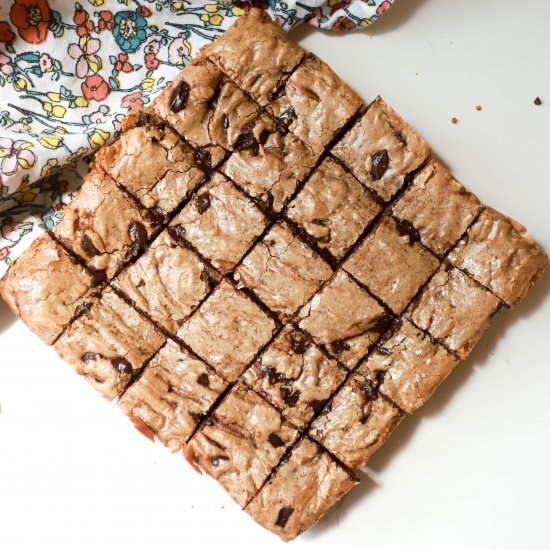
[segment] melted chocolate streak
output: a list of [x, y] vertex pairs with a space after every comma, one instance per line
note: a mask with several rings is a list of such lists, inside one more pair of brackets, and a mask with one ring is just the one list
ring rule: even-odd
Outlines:
[[[258, 242], [263, 239], [266, 234], [277, 221], [285, 221], [296, 236], [325, 260], [336, 271], [360, 245], [371, 231], [377, 227], [384, 214], [391, 214], [391, 207], [407, 189], [414, 176], [422, 167], [408, 175], [404, 186], [371, 222], [347, 253], [338, 261], [327, 251], [318, 246], [317, 241], [291, 220], [286, 219], [286, 206], [282, 210], [280, 214], [273, 212], [269, 205], [265, 205], [245, 192], [238, 184], [223, 174], [238, 189], [247, 196], [256, 207], [264, 213], [270, 222], [261, 234], [253, 242], [241, 260], [234, 269], [238, 267]], [[293, 449], [305, 438], [311, 439], [308, 435], [310, 427], [321, 414], [330, 407], [334, 397], [353, 375], [353, 371], [350, 371], [343, 381], [326, 401], [324, 406], [319, 406], [309, 423], [305, 426], [296, 442], [288, 447], [280, 462], [274, 467], [261, 486], [256, 494], [268, 483], [275, 473], [288, 459]], [[295, 198], [324, 159], [330, 155], [329, 150], [364, 113], [360, 108], [350, 119], [346, 125], [340, 129], [308, 174], [298, 185], [291, 197], [286, 202], [287, 206]], [[159, 234], [186, 205], [192, 198], [198, 196], [198, 192], [208, 179], [207, 177], [195, 190], [182, 200], [179, 206], [159, 226], [157, 230], [153, 232], [149, 241], [145, 246], [141, 246], [139, 251], [134, 257], [129, 259], [118, 271], [115, 276], [135, 262], [146, 249], [148, 244]], [[278, 329], [274, 333], [271, 339], [262, 346], [250, 363], [243, 368], [243, 373], [258, 360], [265, 350], [278, 336], [283, 327], [279, 321], [277, 316], [251, 292], [246, 293], [265, 313], [269, 312], [272, 319], [276, 320]], [[169, 334], [145, 313], [135, 306], [131, 300], [118, 289], [114, 289], [122, 298], [150, 321], [164, 334], [174, 340], [190, 354], [206, 363], [212, 371], [217, 372], [204, 359], [199, 356], [184, 342], [173, 335]], [[198, 422], [188, 441], [212, 418], [217, 408], [238, 381], [242, 381], [242, 375], [233, 383], [228, 384], [227, 388], [221, 393], [207, 412]], [[349, 474], [352, 479], [357, 479], [356, 473], [339, 460], [333, 453], [324, 448], [320, 443], [316, 442], [321, 448], [326, 453]], [[121, 395], [125, 393], [131, 385], [138, 380], [154, 355], [154, 354], [132, 378]], [[386, 333], [382, 333], [358, 364], [366, 359], [378, 348]], [[192, 246], [187, 241], [183, 243], [179, 243], [187, 246], [197, 254], [210, 269], [219, 273], [217, 269]], [[189, 315], [190, 317], [214, 291], [219, 284], [214, 284], [210, 291]], [[232, 276], [225, 276], [220, 273], [220, 281], [225, 280], [235, 287], [236, 284]], [[415, 302], [429, 282], [431, 277], [419, 290], [411, 302]], [[219, 173], [221, 168], [227, 159], [227, 156], [221, 164], [211, 171]], [[185, 92], [175, 102], [186, 103]], [[294, 70], [295, 70], [311, 56], [305, 56]], [[331, 281], [332, 277], [321, 285], [319, 291]], [[137, 203], [135, 198], [122, 188], [123, 192], [130, 196], [133, 201]], [[350, 173], [350, 170], [337, 159], [334, 159]], [[289, 121], [283, 120], [278, 126], [285, 125]], [[78, 257], [77, 260], [86, 268], [85, 263]], [[65, 328], [66, 329], [77, 317], [76, 315]], [[69, 253], [74, 256], [72, 252], [59, 243]], [[388, 307], [382, 304], [387, 312], [391, 311]], [[266, 111], [259, 106], [259, 113]], [[225, 81], [233, 82], [225, 75]], [[366, 290], [381, 303], [367, 288]], [[183, 141], [187, 143], [184, 137], [180, 136]], [[291, 318], [287, 324], [292, 324]], [[414, 240], [409, 235], [411, 242]], [[371, 190], [367, 190], [374, 196]], [[144, 208], [140, 205], [140, 211]], [[287, 79], [291, 76], [289, 72]], [[470, 226], [476, 221], [475, 219]]]

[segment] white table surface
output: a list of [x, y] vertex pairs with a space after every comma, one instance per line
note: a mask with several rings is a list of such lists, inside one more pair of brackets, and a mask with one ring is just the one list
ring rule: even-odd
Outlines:
[[[405, 420], [388, 444], [375, 455], [361, 484], [314, 529], [293, 544], [293, 548], [327, 549], [357, 547], [372, 549], [544, 549], [550, 548], [548, 521], [550, 482], [550, 362], [547, 345], [550, 338], [550, 275], [548, 271], [519, 307], [497, 319], [469, 359], [453, 373], [423, 410]], [[247, 549], [283, 548], [283, 543], [254, 524], [211, 479], [198, 477], [181, 458], [144, 439], [114, 407], [106, 403], [7, 311], [3, 302], [0, 309], [0, 548], [4, 550]], [[294, 36], [328, 63], [368, 101], [379, 93], [427, 138], [436, 153], [481, 199], [525, 223], [535, 238], [550, 251], [550, 70], [550, 3], [546, 0], [503, 1], [491, 0], [398, 0], [394, 9], [369, 31], [339, 36], [299, 29]], [[544, 100], [542, 107], [532, 104], [536, 95]]]

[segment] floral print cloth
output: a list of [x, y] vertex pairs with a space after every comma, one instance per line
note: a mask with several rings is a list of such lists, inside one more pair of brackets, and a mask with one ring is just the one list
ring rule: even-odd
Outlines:
[[0, 277], [37, 236], [57, 223], [62, 209], [79, 187], [93, 151], [117, 137], [122, 119], [131, 108], [146, 104], [171, 81], [200, 48], [221, 34], [252, 5], [266, 9], [281, 26], [288, 30], [306, 20], [314, 26], [337, 31], [365, 27], [375, 21], [390, 7], [394, 0], [276, 0], [239, 2], [204, 0], [83, 0], [76, 2], [65, 0], [1, 0], [0, 9]]

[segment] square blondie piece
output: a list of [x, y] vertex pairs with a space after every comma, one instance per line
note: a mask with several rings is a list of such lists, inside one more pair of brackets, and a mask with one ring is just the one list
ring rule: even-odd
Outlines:
[[320, 443], [351, 469], [357, 470], [364, 466], [373, 454], [385, 443], [402, 419], [402, 414], [397, 408], [378, 393], [375, 386], [367, 376], [357, 372], [345, 384], [325, 407], [322, 413], [313, 423], [310, 430], [310, 435]]
[[141, 209], [130, 197], [119, 188], [111, 178], [96, 167], [92, 167], [83, 185], [77, 195], [63, 213], [61, 222], [53, 229], [54, 236], [67, 248], [82, 259], [91, 270], [104, 271], [107, 278], [112, 278], [126, 262], [133, 258], [146, 247], [155, 229], [145, 210]]
[[157, 116], [165, 120], [198, 151], [197, 155], [203, 159], [202, 163], [207, 171], [216, 167], [239, 142], [240, 136], [249, 131], [259, 116], [260, 108], [249, 96], [232, 83], [227, 78], [217, 66], [204, 57], [200, 56], [186, 66], [171, 85], [166, 88], [153, 102], [150, 110]]
[[115, 143], [98, 151], [96, 159], [101, 168], [129, 193], [133, 195], [144, 207], [151, 209], [160, 216], [170, 214], [205, 178], [204, 172], [198, 168], [195, 162], [193, 149], [182, 141], [175, 132], [163, 124], [151, 125], [146, 124], [131, 129], [123, 133]]
[[125, 392], [118, 404], [139, 431], [151, 439], [157, 438], [172, 452], [182, 451], [186, 443], [199, 423], [206, 415], [216, 400], [227, 387], [227, 382], [201, 361], [191, 356], [172, 340], [168, 340], [164, 347], [158, 352], [148, 364], [140, 378]]
[[275, 408], [251, 390], [240, 384], [236, 384], [204, 425], [190, 440], [184, 451], [184, 455], [193, 467], [199, 472], [203, 471], [218, 481], [234, 500], [243, 507], [249, 502], [298, 436], [298, 432], [287, 422]]
[[411, 305], [405, 314], [421, 329], [428, 332], [431, 336], [457, 355], [462, 358], [467, 357], [485, 330], [489, 325], [492, 318], [500, 309], [502, 305], [500, 299], [480, 285], [465, 273], [445, 263], [440, 268], [434, 275], [420, 296]]
[[356, 178], [331, 157], [327, 157], [309, 178], [297, 196], [289, 205], [287, 211], [288, 217], [305, 229], [308, 234], [315, 239], [317, 245], [338, 259], [345, 255], [370, 223], [381, 210], [381, 206], [376, 198], [359, 183]]
[[264, 344], [270, 340], [276, 329], [276, 323], [260, 309], [249, 297], [226, 282], [222, 282], [192, 315], [176, 334], [221, 375], [228, 381], [233, 382], [240, 376], [245, 366], [251, 362]]
[[376, 296], [389, 306], [393, 312], [397, 314], [401, 313], [420, 288], [436, 270], [439, 265], [439, 260], [416, 240], [416, 235], [410, 232], [410, 228], [389, 216], [385, 216], [373, 232], [369, 234], [343, 265], [344, 269], [367, 287]]
[[337, 134], [351, 119], [358, 111], [363, 103], [362, 99], [348, 86], [322, 61], [313, 55], [309, 55], [307, 59], [298, 67], [288, 79], [278, 98], [268, 106], [278, 120], [311, 149], [313, 153], [320, 155], [333, 140]]
[[61, 357], [79, 374], [85, 377], [92, 386], [106, 399], [112, 400], [122, 393], [131, 379], [157, 351], [166, 340], [152, 324], [122, 300], [111, 288], [107, 287], [98, 298], [94, 298], [93, 302], [83, 309], [82, 313], [59, 338], [54, 347]]
[[413, 413], [429, 399], [439, 385], [450, 373], [458, 363], [458, 358], [451, 354], [440, 345], [431, 342], [430, 338], [406, 320], [398, 319], [391, 326], [379, 342], [373, 354], [357, 368], [357, 372], [365, 374], [384, 396], [388, 398], [402, 410], [408, 413]]
[[265, 208], [279, 212], [295, 191], [300, 182], [304, 180], [316, 163], [318, 156], [311, 153], [307, 147], [298, 139], [291, 134], [283, 134], [277, 130], [274, 123], [268, 116], [262, 116], [249, 132], [241, 135], [235, 151], [227, 161], [222, 169], [224, 173], [255, 199]]
[[436, 161], [430, 161], [415, 177], [412, 184], [392, 208], [393, 214], [403, 223], [411, 224], [411, 231], [416, 231], [418, 238], [422, 244], [437, 254], [442, 255], [455, 245], [477, 216], [481, 209], [481, 205], [477, 197], [465, 189], [452, 175], [446, 168]]
[[339, 464], [315, 442], [305, 437], [293, 448], [289, 457], [276, 471], [272, 478], [259, 492], [247, 506], [245, 510], [256, 522], [280, 537], [285, 541], [291, 541], [304, 531], [310, 528], [337, 502], [341, 499], [358, 483], [357, 479]]
[[348, 371], [326, 355], [313, 343], [308, 335], [299, 329], [287, 326], [283, 330], [262, 354], [258, 360], [245, 372], [243, 378], [246, 383], [269, 401], [292, 423], [299, 428], [304, 428], [314, 415], [320, 411], [326, 401], [344, 380]]
[[385, 201], [389, 201], [405, 184], [408, 176], [422, 165], [430, 154], [429, 145], [400, 116], [379, 97], [367, 109], [363, 115], [334, 147], [331, 152], [341, 160], [362, 183], [374, 191]]
[[77, 260], [66, 252], [49, 234], [46, 233], [33, 242], [31, 246], [8, 271], [0, 282], [0, 293], [14, 314], [19, 316], [27, 326], [47, 344], [51, 345], [78, 311], [78, 305], [97, 283], [96, 277], [85, 269]]
[[541, 275], [548, 261], [548, 257], [533, 240], [525, 228], [521, 224], [487, 206], [462, 240], [449, 256], [449, 261], [465, 271], [475, 279], [496, 294], [510, 307], [523, 298], [531, 286]]
[[246, 196], [238, 190], [222, 175], [216, 174], [195, 196], [175, 218], [170, 225], [172, 233], [181, 237], [191, 244], [218, 269], [226, 273], [232, 270], [263, 231], [267, 224], [266, 218]]
[[262, 10], [251, 10], [246, 16], [238, 19], [224, 34], [222, 40], [216, 40], [201, 50], [200, 57], [205, 57], [213, 62], [240, 88], [252, 96], [260, 105], [264, 106], [271, 102], [281, 89], [291, 73], [306, 56], [306, 51], [288, 39], [288, 35]]
[[298, 315], [297, 320], [300, 328], [311, 334], [315, 341], [326, 349], [328, 353], [337, 358], [348, 368], [354, 368], [359, 361], [369, 350], [390, 323], [391, 315], [371, 296], [351, 279], [348, 274], [340, 270], [331, 281], [302, 308]]
[[171, 238], [169, 232], [164, 230], [153, 242], [143, 255], [134, 263], [125, 268], [111, 284], [124, 293], [133, 304], [170, 333], [174, 334], [201, 301], [217, 282], [218, 274], [212, 270], [192, 251], [182, 246], [175, 240]]
[[310, 248], [294, 235], [287, 225], [276, 223], [245, 258], [235, 272], [235, 278], [239, 284], [252, 290], [264, 304], [277, 314], [283, 322], [291, 318], [300, 307], [304, 305], [319, 288], [333, 273], [329, 265]]

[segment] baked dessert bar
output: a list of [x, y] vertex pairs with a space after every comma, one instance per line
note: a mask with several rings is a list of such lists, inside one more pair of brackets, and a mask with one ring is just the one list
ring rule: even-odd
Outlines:
[[148, 108], [128, 115], [118, 140], [100, 151], [77, 197], [64, 210], [61, 223], [36, 241], [0, 281], [0, 291], [12, 310], [105, 398], [116, 403], [141, 433], [184, 455], [195, 468], [212, 476], [253, 519], [288, 542], [310, 527], [358, 483], [357, 472], [386, 441], [404, 417], [420, 408], [462, 359], [466, 358], [496, 314], [518, 303], [545, 268], [548, 259], [522, 225], [484, 205], [431, 156], [428, 143], [379, 97], [368, 106], [324, 63], [291, 42], [263, 11], [253, 9], [197, 56]]

